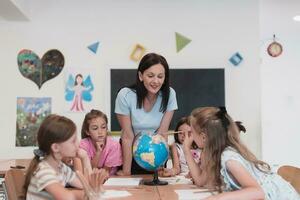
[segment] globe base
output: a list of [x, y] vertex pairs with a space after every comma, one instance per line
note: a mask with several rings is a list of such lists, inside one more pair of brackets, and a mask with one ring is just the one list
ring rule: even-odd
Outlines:
[[156, 185], [168, 185], [168, 182], [166, 181], [160, 181], [158, 178], [158, 173], [159, 172], [155, 171], [153, 176], [153, 180], [152, 181], [150, 180], [144, 180], [143, 183], [145, 185], [153, 186]]

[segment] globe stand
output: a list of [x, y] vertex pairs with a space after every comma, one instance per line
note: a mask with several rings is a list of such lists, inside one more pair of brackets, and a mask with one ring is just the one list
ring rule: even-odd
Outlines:
[[154, 173], [152, 182], [151, 180], [143, 181], [143, 184], [146, 185], [152, 186], [157, 185], [166, 185], [169, 183], [166, 181], [160, 181], [158, 178], [158, 172], [157, 169]]

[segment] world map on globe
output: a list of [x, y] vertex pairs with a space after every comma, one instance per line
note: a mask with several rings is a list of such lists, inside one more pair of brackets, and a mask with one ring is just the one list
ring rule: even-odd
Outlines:
[[168, 145], [164, 138], [159, 134], [154, 134], [150, 132], [142, 132], [137, 135], [133, 144], [133, 156], [136, 162], [143, 168], [149, 171], [154, 171], [158, 169], [159, 167], [163, 166], [166, 161], [167, 161], [169, 154], [169, 150]]

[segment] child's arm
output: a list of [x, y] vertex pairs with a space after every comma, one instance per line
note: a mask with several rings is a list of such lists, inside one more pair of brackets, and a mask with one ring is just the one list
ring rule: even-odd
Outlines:
[[[77, 157], [74, 157], [73, 159], [73, 163], [74, 171], [78, 171], [87, 176], [92, 173], [92, 169], [89, 157], [88, 158], [87, 152], [83, 149], [79, 148], [77, 152]], [[74, 187], [82, 189], [83, 188], [81, 182], [80, 184], [80, 180], [78, 178], [74, 178], [69, 184]]]
[[97, 141], [96, 146], [96, 153], [94, 157], [92, 158], [91, 162], [92, 168], [98, 168], [98, 166], [100, 158], [103, 148], [104, 144], [102, 143], [98, 143]]
[[162, 168], [157, 172], [159, 172], [159, 176], [167, 177], [174, 176], [180, 173], [180, 169], [179, 158], [175, 142], [174, 144], [172, 144], [170, 148], [172, 157], [172, 164], [174, 166], [170, 169], [166, 168]]
[[64, 200], [73, 200], [82, 199], [84, 198], [84, 194], [83, 190], [75, 190], [67, 189], [64, 187], [59, 183], [52, 183], [45, 187], [45, 190], [54, 197], [53, 198], [53, 199]]
[[81, 171], [79, 172], [83, 173], [83, 168], [80, 158], [76, 157], [73, 159], [73, 163], [74, 171]]
[[173, 171], [174, 169], [175, 175], [179, 174], [181, 169], [180, 170], [179, 156], [176, 146], [175, 142], [171, 147], [172, 157]]
[[[187, 163], [189, 168], [190, 174], [194, 182], [197, 186], [204, 186], [207, 182], [207, 176], [205, 172], [206, 171], [201, 170], [201, 168], [199, 168], [199, 164], [196, 163], [193, 157], [191, 150], [191, 146], [194, 140], [191, 134], [186, 133], [185, 136], [183, 146], [183, 150], [185, 157]], [[201, 161], [201, 158], [200, 159]]]
[[207, 198], [207, 200], [214, 200], [212, 199], [225, 200], [239, 199], [248, 200], [261, 200], [265, 198], [264, 192], [260, 186], [257, 182], [246, 169], [242, 164], [237, 161], [233, 160], [228, 160], [226, 163], [226, 167], [227, 169], [237, 182], [241, 185], [242, 189], [236, 191], [224, 193], [222, 193], [218, 195]]

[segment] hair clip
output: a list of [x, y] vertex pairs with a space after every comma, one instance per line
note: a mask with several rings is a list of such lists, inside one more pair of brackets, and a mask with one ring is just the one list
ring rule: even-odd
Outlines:
[[229, 119], [226, 117], [227, 111], [225, 106], [219, 107], [220, 110], [219, 111], [217, 114], [217, 117], [221, 120], [222, 124], [226, 131], [226, 132], [228, 131], [228, 127], [230, 123]]
[[34, 149], [33, 151], [34, 155], [38, 157], [39, 158], [44, 158], [45, 154], [42, 150], [38, 149]]

